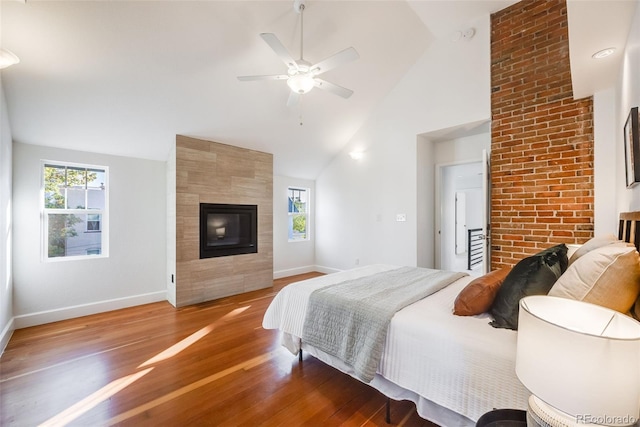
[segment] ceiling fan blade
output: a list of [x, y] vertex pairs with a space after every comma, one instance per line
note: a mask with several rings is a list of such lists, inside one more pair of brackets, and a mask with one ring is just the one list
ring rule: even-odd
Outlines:
[[349, 47], [317, 63], [310, 67], [315, 76], [325, 72], [338, 66], [357, 59], [359, 58], [359, 54], [353, 47]]
[[238, 80], [243, 81], [265, 80], [285, 80], [289, 78], [289, 76], [287, 75], [255, 75], [253, 76], [237, 76]]
[[300, 94], [295, 92], [291, 91], [287, 101], [287, 107], [294, 107], [298, 105], [300, 101]]
[[342, 97], [346, 99], [350, 97], [353, 93], [353, 91], [322, 79], [315, 78], [315, 87], [322, 89]]
[[296, 67], [296, 63], [287, 50], [282, 44], [275, 34], [271, 33], [261, 33], [260, 35], [263, 39], [274, 51], [285, 63], [289, 68]]

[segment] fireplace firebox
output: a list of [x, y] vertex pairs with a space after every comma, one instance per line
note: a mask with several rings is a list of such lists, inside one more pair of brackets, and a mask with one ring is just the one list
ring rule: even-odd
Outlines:
[[257, 205], [214, 204], [200, 203], [200, 259], [253, 253], [257, 253]]

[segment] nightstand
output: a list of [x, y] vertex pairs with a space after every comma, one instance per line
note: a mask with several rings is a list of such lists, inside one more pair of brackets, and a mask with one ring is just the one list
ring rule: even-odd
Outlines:
[[475, 427], [527, 427], [526, 411], [513, 409], [496, 409], [482, 415], [478, 421]]

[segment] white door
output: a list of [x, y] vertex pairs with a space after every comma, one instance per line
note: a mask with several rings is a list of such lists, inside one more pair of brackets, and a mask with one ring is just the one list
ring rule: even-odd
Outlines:
[[483, 221], [482, 219], [484, 240], [483, 253], [483, 271], [486, 275], [490, 270], [490, 265], [491, 261], [490, 257], [491, 253], [491, 244], [490, 235], [491, 231], [490, 224], [491, 190], [490, 181], [490, 156], [486, 149], [482, 151], [482, 169], [483, 184], [482, 188], [483, 194]]
[[472, 240], [480, 239], [479, 243], [484, 243], [483, 231], [484, 211], [483, 191], [482, 161], [477, 161], [438, 166], [437, 191], [437, 201], [438, 211], [436, 223], [437, 228], [436, 253], [437, 268], [453, 271], [467, 271], [471, 257], [473, 258], [472, 269], [479, 273], [484, 271], [483, 253], [483, 247], [478, 246], [478, 253], [468, 253], [468, 232], [472, 231], [476, 237]]
[[455, 255], [467, 253], [467, 226], [466, 221], [467, 217], [466, 198], [466, 193], [463, 191], [456, 191], [454, 196], [455, 206]]

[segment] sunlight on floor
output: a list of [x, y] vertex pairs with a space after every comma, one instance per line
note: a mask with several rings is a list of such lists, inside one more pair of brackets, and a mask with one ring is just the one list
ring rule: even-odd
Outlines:
[[267, 362], [277, 356], [277, 352], [270, 352], [258, 356], [244, 362], [235, 365], [192, 383], [162, 396], [130, 410], [119, 414], [111, 419], [105, 422], [104, 425], [109, 426], [114, 426], [128, 419], [141, 414], [154, 408], [207, 385], [226, 376], [242, 370], [248, 370]]
[[108, 399], [153, 370], [154, 368], [147, 369], [115, 380], [105, 386], [67, 409], [59, 414], [41, 424], [40, 427], [64, 426], [88, 411], [102, 402]]
[[[110, 398], [125, 388], [152, 371], [155, 367], [149, 368], [115, 380], [40, 425], [42, 427], [64, 426], [90, 410], [102, 402]], [[230, 319], [240, 314], [252, 306], [248, 305], [233, 310], [226, 314], [220, 318], [159, 353], [141, 364], [136, 368], [139, 369], [155, 364], [173, 357], [192, 345], [213, 331], [217, 325]], [[223, 376], [238, 369], [249, 369], [257, 364], [264, 363], [265, 358], [263, 357], [255, 358], [242, 364], [236, 366], [227, 371], [223, 371]], [[209, 377], [205, 379], [205, 383], [219, 377], [220, 374]], [[184, 392], [192, 388], [185, 388]], [[270, 359], [269, 355], [266, 359]]]
[[142, 368], [170, 358], [174, 356], [190, 346], [208, 334], [214, 329], [216, 325], [223, 321], [225, 321], [241, 313], [252, 306], [249, 306], [239, 308], [234, 310], [207, 326], [203, 328], [165, 350], [138, 366], [138, 368]]

